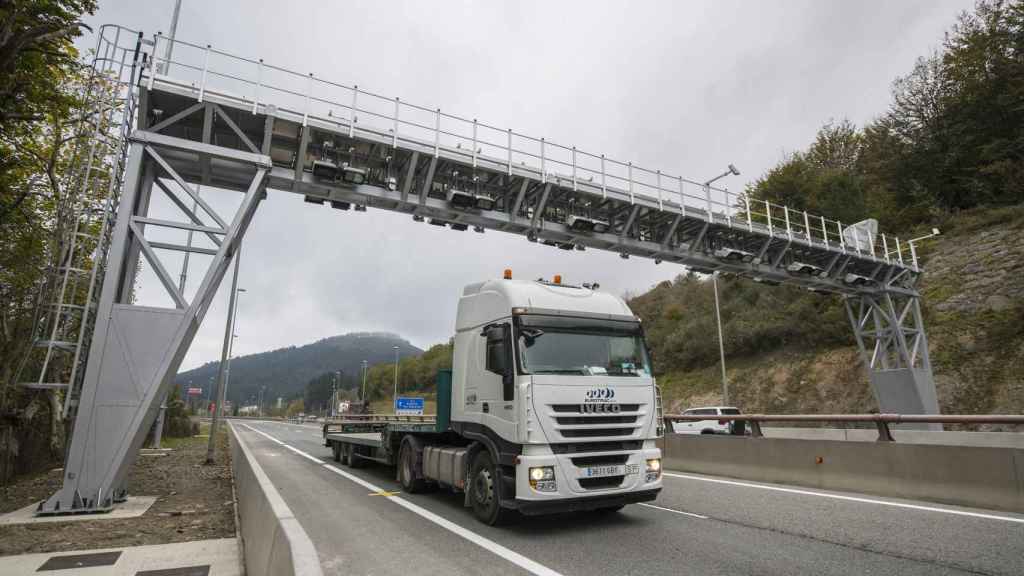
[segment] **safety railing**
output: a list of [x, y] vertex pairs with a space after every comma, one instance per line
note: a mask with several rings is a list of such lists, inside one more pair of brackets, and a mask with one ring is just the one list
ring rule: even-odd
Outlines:
[[889, 426], [893, 424], [1001, 424], [1024, 425], [1024, 415], [931, 415], [909, 414], [834, 414], [812, 415], [802, 414], [788, 415], [740, 414], [738, 415], [668, 415], [664, 417], [666, 428], [672, 430], [672, 422], [691, 422], [715, 420], [722, 422], [749, 423], [751, 437], [759, 438], [763, 436], [761, 424], [767, 422], [814, 423], [874, 423], [879, 432], [878, 441], [894, 442]]
[[[351, 136], [370, 133], [390, 139], [392, 147], [407, 144], [455, 155], [473, 166], [508, 171], [524, 169], [536, 173], [540, 180], [607, 198], [610, 194], [633, 204], [640, 200], [661, 210], [706, 218], [709, 222], [750, 229], [775, 237], [850, 252], [867, 259], [904, 263], [900, 239], [879, 234], [856, 232], [836, 220], [760, 200], [665, 171], [652, 169], [592, 152], [463, 117], [366, 90], [356, 85], [347, 85], [290, 70], [256, 59], [241, 57], [212, 47], [171, 39], [158, 33], [152, 39], [153, 56], [144, 82], [151, 89], [157, 79], [189, 89], [200, 102], [212, 91], [235, 98], [257, 113], [273, 104], [279, 115], [291, 117], [306, 127], [312, 118]], [[916, 256], [908, 255], [908, 263], [917, 268]], [[865, 237], [852, 240], [850, 230]], [[172, 47], [170, 59], [166, 57], [168, 45]]]

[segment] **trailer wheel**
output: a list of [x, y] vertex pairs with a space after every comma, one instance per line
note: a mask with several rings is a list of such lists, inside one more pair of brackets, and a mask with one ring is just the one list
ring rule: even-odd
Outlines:
[[469, 491], [471, 492], [470, 497], [475, 516], [482, 522], [489, 525], [499, 525], [508, 522], [512, 516], [512, 511], [501, 507], [500, 502], [501, 497], [500, 478], [498, 469], [487, 450], [480, 450], [474, 458], [471, 469]]
[[418, 449], [417, 442], [411, 437], [407, 437], [402, 443], [400, 451], [398, 471], [399, 475], [399, 480], [404, 490], [408, 493], [420, 493], [426, 490], [426, 480], [418, 473], [417, 464], [422, 452]]
[[360, 448], [356, 445], [352, 444], [347, 444], [345, 464], [352, 468], [359, 468], [363, 467], [364, 463], [361, 459], [356, 456], [356, 452]]

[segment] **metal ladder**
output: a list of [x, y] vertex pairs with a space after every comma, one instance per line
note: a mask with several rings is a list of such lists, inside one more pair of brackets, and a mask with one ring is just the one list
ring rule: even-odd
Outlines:
[[[62, 212], [58, 214], [58, 225], [65, 231], [58, 245], [62, 253], [48, 275], [40, 294], [49, 300], [39, 307], [35, 320], [32, 345], [23, 358], [18, 370], [18, 385], [31, 389], [65, 391], [62, 413], [64, 419], [73, 418], [76, 408], [95, 319], [95, 313], [102, 286], [107, 254], [119, 201], [128, 149], [128, 138], [136, 107], [135, 88], [132, 83], [138, 47], [133, 51], [119, 46], [120, 38], [107, 39], [101, 36], [97, 43], [96, 54], [84, 93], [88, 112], [76, 128], [78, 135], [72, 158], [73, 167], [65, 181], [65, 189], [71, 196]], [[35, 378], [21, 379], [26, 372], [34, 372]]]

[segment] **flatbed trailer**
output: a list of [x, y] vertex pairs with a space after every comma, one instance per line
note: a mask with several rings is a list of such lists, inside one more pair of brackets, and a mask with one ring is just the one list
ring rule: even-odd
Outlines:
[[324, 445], [332, 449], [333, 459], [351, 467], [360, 467], [366, 460], [393, 466], [397, 465], [402, 439], [409, 434], [425, 440], [441, 440], [450, 433], [440, 429], [436, 418], [431, 416], [380, 415], [358, 415], [330, 421], [323, 425]]

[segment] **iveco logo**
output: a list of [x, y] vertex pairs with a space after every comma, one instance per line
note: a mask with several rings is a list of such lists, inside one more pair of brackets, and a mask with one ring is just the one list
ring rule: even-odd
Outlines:
[[613, 404], [585, 403], [580, 405], [580, 413], [619, 413], [622, 407], [618, 404]]
[[606, 402], [609, 401], [615, 397], [615, 391], [610, 388], [606, 387], [604, 388], [599, 388], [588, 390], [586, 393], [586, 399], [590, 401]]

